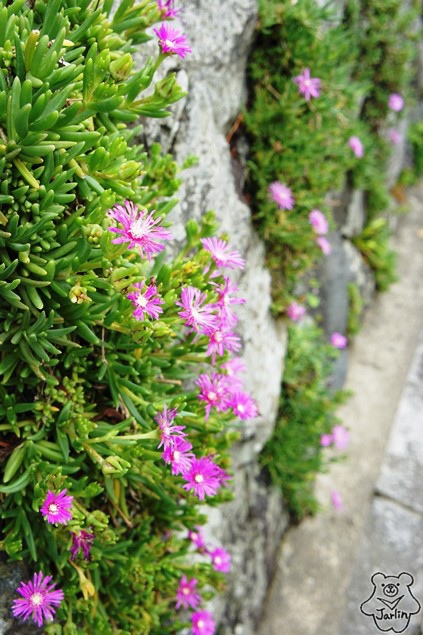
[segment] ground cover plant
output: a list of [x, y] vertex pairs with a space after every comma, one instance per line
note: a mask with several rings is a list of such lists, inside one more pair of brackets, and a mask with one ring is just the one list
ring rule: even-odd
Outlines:
[[[255, 225], [266, 245], [267, 261], [273, 280], [273, 310], [301, 326], [294, 330], [291, 326], [278, 422], [274, 435], [265, 447], [261, 460], [272, 479], [284, 492], [293, 514], [297, 518], [316, 509], [312, 485], [318, 472], [327, 468], [320, 435], [330, 434], [324, 426], [333, 427], [334, 405], [341, 396], [333, 395], [330, 383], [333, 348], [345, 348], [347, 341], [344, 334], [331, 334], [309, 328], [310, 313], [318, 314], [317, 269], [319, 261], [331, 253], [331, 232], [343, 229], [336, 226], [332, 206], [345, 188], [363, 190], [365, 201], [364, 228], [351, 240], [374, 273], [377, 290], [384, 291], [396, 279], [394, 254], [389, 244], [390, 231], [387, 212], [392, 209], [392, 197], [386, 185], [386, 170], [388, 158], [402, 140], [398, 125], [405, 103], [412, 101], [413, 60], [417, 53], [416, 38], [419, 9], [418, 3], [412, 1], [406, 8], [400, 0], [386, 2], [349, 0], [342, 9], [337, 2], [320, 3], [315, 0], [260, 0], [256, 40], [250, 57], [249, 76], [250, 100], [243, 116], [250, 147], [246, 191], [251, 204]], [[358, 331], [363, 305], [359, 287], [349, 284], [350, 305], [349, 336]], [[340, 506], [338, 494], [333, 504]]]
[[[140, 117], [167, 117], [169, 105], [184, 96], [172, 72], [157, 82], [154, 72], [170, 54], [183, 59], [192, 51], [184, 35], [167, 23], [179, 12], [171, 0], [123, 0], [112, 14], [112, 3], [68, 0], [16, 2], [0, 2], [0, 344], [0, 440], [0, 548], [10, 562], [24, 559], [30, 576], [18, 586], [11, 610], [17, 619], [32, 621], [46, 633], [172, 634], [189, 625], [195, 635], [214, 633], [215, 623], [204, 602], [223, 585], [223, 574], [230, 569], [230, 556], [221, 546], [205, 543], [199, 527], [204, 521], [201, 503], [218, 504], [228, 498], [228, 447], [236, 436], [237, 422], [257, 415], [256, 403], [242, 388], [242, 362], [236, 357], [241, 347], [234, 308], [241, 302], [230, 271], [244, 267], [244, 260], [218, 232], [212, 214], [204, 214], [201, 224], [188, 222], [185, 243], [166, 249], [172, 242], [172, 227], [167, 217], [174, 205], [179, 178], [176, 163], [155, 144], [148, 154], [136, 141]], [[132, 52], [151, 39], [155, 49], [142, 68], [135, 71]]]

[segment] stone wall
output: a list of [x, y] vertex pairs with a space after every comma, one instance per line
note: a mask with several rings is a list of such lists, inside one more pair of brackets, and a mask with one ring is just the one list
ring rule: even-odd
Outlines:
[[220, 224], [220, 231], [229, 234], [231, 245], [239, 250], [247, 261], [246, 268], [239, 280], [241, 295], [248, 300], [238, 313], [240, 318], [239, 331], [243, 341], [243, 356], [248, 368], [247, 387], [258, 403], [260, 418], [244, 426], [243, 439], [233, 451], [233, 501], [219, 508], [210, 509], [209, 522], [206, 531], [208, 543], [224, 545], [231, 552], [233, 564], [231, 573], [227, 577], [227, 592], [214, 601], [213, 611], [221, 626], [221, 635], [252, 635], [261, 613], [262, 605], [273, 568], [274, 557], [288, 519], [279, 493], [263, 480], [257, 460], [257, 455], [272, 432], [276, 417], [286, 344], [286, 326], [273, 320], [270, 314], [270, 276], [264, 265], [264, 249], [252, 227], [249, 209], [241, 195], [242, 166], [232, 156], [226, 137], [245, 100], [245, 68], [257, 17], [257, 0], [233, 0], [225, 2], [211, 2], [207, 0], [194, 0], [185, 4], [180, 27], [188, 37], [193, 53], [181, 62], [172, 57], [167, 66], [178, 72], [180, 82], [188, 92], [187, 97], [175, 106], [173, 118], [156, 124], [148, 122], [143, 141], [148, 145], [157, 140], [174, 155], [180, 165], [192, 153], [198, 157], [197, 164], [183, 172], [183, 184], [179, 192], [180, 203], [173, 213], [174, 235], [182, 237], [184, 224], [190, 218], [200, 218], [205, 211], [214, 209]]

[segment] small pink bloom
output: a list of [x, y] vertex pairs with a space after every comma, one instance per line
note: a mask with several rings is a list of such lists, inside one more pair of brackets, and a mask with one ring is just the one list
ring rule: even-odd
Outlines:
[[212, 357], [212, 363], [214, 366], [216, 359], [216, 355], [223, 356], [225, 351], [234, 352], [238, 352], [241, 348], [241, 342], [240, 337], [229, 328], [221, 327], [217, 328], [208, 334], [209, 338], [209, 342], [206, 354]]
[[45, 520], [50, 523], [67, 524], [72, 518], [71, 507], [72, 509], [73, 496], [66, 496], [67, 488], [57, 493], [52, 492], [48, 490], [46, 498], [43, 505], [40, 510]]
[[336, 348], [341, 349], [345, 349], [347, 346], [348, 339], [342, 334], [338, 332], [333, 332], [330, 338], [330, 343]]
[[173, 444], [166, 447], [162, 455], [163, 460], [168, 464], [170, 463], [172, 467], [171, 471], [173, 475], [182, 474], [186, 472], [190, 469], [192, 461], [196, 456], [191, 451], [193, 446], [187, 441], [179, 437], [174, 437]]
[[304, 96], [306, 101], [309, 101], [311, 97], [315, 98], [319, 97], [320, 93], [321, 81], [319, 78], [310, 78], [310, 68], [305, 68], [302, 74], [296, 76], [293, 80], [298, 86], [299, 93]]
[[396, 145], [400, 144], [402, 140], [402, 136], [400, 132], [397, 130], [393, 128], [392, 128], [388, 130], [388, 137], [391, 142]]
[[232, 388], [234, 389], [236, 388], [241, 389], [243, 384], [242, 380], [238, 375], [246, 372], [246, 366], [244, 362], [241, 358], [237, 357], [233, 357], [226, 362], [221, 365], [221, 369], [226, 372], [225, 379], [226, 383]]
[[288, 307], [286, 312], [288, 316], [291, 320], [295, 322], [305, 315], [306, 311], [305, 307], [299, 304], [295, 301], [293, 301]]
[[199, 549], [201, 550], [205, 548], [205, 543], [203, 535], [203, 531], [201, 527], [196, 527], [196, 531], [190, 530], [189, 529], [188, 536], [189, 540]]
[[328, 233], [329, 228], [329, 224], [324, 214], [318, 209], [315, 209], [310, 212], [309, 216], [309, 220], [312, 226], [316, 233], [320, 235], [324, 235]]
[[294, 198], [291, 189], [279, 181], [274, 181], [268, 188], [271, 200], [277, 203], [280, 209], [285, 210], [291, 210], [294, 205]]
[[362, 158], [364, 155], [364, 147], [359, 137], [355, 136], [351, 136], [348, 141], [349, 145], [353, 152], [356, 158]]
[[191, 608], [195, 609], [201, 601], [201, 597], [199, 593], [195, 590], [198, 583], [198, 579], [193, 578], [189, 581], [185, 575], [183, 575], [180, 581], [176, 596], [176, 609], [182, 607], [186, 609]]
[[221, 469], [213, 462], [211, 458], [206, 456], [199, 459], [193, 459], [190, 470], [183, 475], [183, 478], [188, 482], [182, 487], [187, 490], [193, 489], [195, 494], [200, 500], [204, 500], [205, 496], [214, 496], [222, 483], [221, 476]]
[[335, 425], [332, 430], [333, 440], [334, 445], [337, 449], [341, 450], [345, 449], [348, 445], [350, 440], [350, 434], [348, 430], [344, 426], [340, 425]]
[[174, 442], [176, 438], [182, 439], [187, 435], [182, 431], [185, 430], [185, 426], [178, 426], [174, 425], [174, 420], [177, 414], [177, 410], [176, 408], [168, 410], [166, 404], [165, 404], [162, 412], [158, 412], [154, 419], [158, 424], [161, 432], [159, 448], [163, 446], [164, 450], [169, 447], [173, 447]]
[[181, 12], [181, 8], [174, 8], [174, 0], [157, 0], [158, 8], [162, 15], [162, 19], [176, 18]]
[[324, 255], [329, 255], [331, 252], [331, 246], [329, 241], [323, 236], [320, 236], [316, 238], [316, 243], [320, 248], [322, 251]]
[[333, 435], [331, 434], [322, 434], [320, 438], [320, 445], [323, 447], [328, 447], [332, 444], [333, 440]]
[[176, 54], [182, 58], [185, 58], [187, 54], [192, 52], [191, 48], [188, 44], [186, 36], [179, 31], [166, 24], [162, 24], [159, 28], [153, 28], [153, 30], [159, 39], [159, 43], [162, 53], [173, 55], [171, 54]]
[[227, 398], [227, 385], [225, 381], [225, 376], [213, 372], [210, 378], [207, 374], [201, 374], [195, 382], [200, 387], [200, 394], [196, 396], [201, 400], [205, 402], [206, 406], [206, 420], [208, 419], [212, 407], [215, 407], [218, 411], [222, 412], [228, 409]]
[[207, 334], [213, 331], [216, 325], [216, 321], [215, 308], [213, 304], [208, 304], [206, 294], [201, 292], [197, 287], [188, 286], [182, 288], [180, 301], [175, 303], [184, 309], [177, 314], [185, 320], [185, 325], [192, 328], [195, 331]]
[[333, 490], [330, 497], [332, 506], [337, 510], [340, 511], [344, 509], [341, 497], [338, 491], [334, 490]]
[[258, 416], [258, 411], [257, 406], [253, 398], [246, 393], [239, 390], [235, 390], [230, 396], [228, 400], [228, 406], [233, 409], [234, 414], [242, 420], [252, 419]]
[[231, 555], [223, 548], [219, 547], [210, 552], [209, 553], [212, 561], [212, 565], [215, 570], [225, 573], [229, 572], [231, 567]]
[[154, 211], [147, 215], [147, 211], [141, 210], [131, 201], [126, 200], [123, 205], [115, 205], [112, 210], [108, 210], [108, 217], [120, 223], [123, 227], [109, 227], [108, 230], [121, 236], [111, 241], [116, 244], [129, 242], [128, 248], [138, 247], [141, 255], [149, 260], [154, 256], [164, 250], [164, 246], [156, 239], [163, 240], [171, 238], [171, 233], [166, 229], [159, 225], [161, 218], [154, 220], [153, 215]]
[[243, 269], [245, 265], [245, 261], [237, 250], [231, 250], [229, 246], [225, 240], [214, 237], [202, 239], [201, 240], [204, 249], [209, 252], [218, 267], [227, 267], [231, 269]]
[[53, 576], [45, 576], [41, 571], [38, 573], [34, 573], [33, 579], [25, 583], [22, 581], [16, 590], [22, 597], [13, 601], [12, 610], [14, 617], [20, 618], [26, 621], [31, 617], [40, 629], [44, 621], [50, 622], [54, 619], [55, 613], [54, 607], [58, 607], [64, 598], [64, 594], [62, 590], [58, 589], [54, 589], [55, 583], [49, 584]]
[[404, 100], [402, 96], [396, 93], [392, 93], [389, 97], [388, 101], [388, 105], [391, 110], [397, 112], [401, 111], [403, 108], [404, 104]]
[[214, 635], [216, 627], [215, 622], [210, 612], [202, 610], [197, 612], [192, 615], [192, 631], [193, 635]]
[[72, 544], [70, 549], [71, 555], [72, 562], [81, 550], [84, 558], [88, 560], [90, 556], [90, 552], [94, 539], [94, 533], [92, 533], [82, 530], [77, 534], [71, 531], [72, 540]]
[[238, 298], [233, 296], [239, 291], [237, 287], [227, 276], [223, 276], [224, 280], [224, 283], [216, 289], [218, 296], [218, 300], [215, 306], [217, 310], [217, 319], [227, 327], [231, 327], [238, 323], [238, 318], [231, 308], [232, 305], [243, 304], [247, 301], [243, 298]]
[[127, 297], [132, 303], [135, 308], [133, 315], [137, 320], [144, 320], [146, 315], [148, 315], [154, 319], [158, 319], [163, 310], [160, 305], [164, 304], [163, 300], [157, 292], [157, 287], [154, 285], [146, 285], [144, 281], [142, 281], [134, 284], [137, 290], [127, 295]]

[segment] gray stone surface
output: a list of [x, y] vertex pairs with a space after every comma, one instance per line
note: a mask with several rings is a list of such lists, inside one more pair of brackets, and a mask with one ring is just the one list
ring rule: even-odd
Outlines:
[[[349, 591], [346, 611], [340, 626], [340, 635], [367, 635], [380, 633], [372, 618], [361, 613], [360, 608], [361, 603], [368, 599], [372, 591], [371, 576], [379, 571], [387, 576], [397, 576], [404, 571], [411, 574], [414, 580], [411, 589], [415, 598], [422, 606], [423, 600], [423, 516], [410, 510], [391, 500], [377, 497], [374, 501], [369, 522], [364, 533], [364, 539], [359, 548], [357, 565], [354, 571]], [[407, 635], [415, 635], [419, 633], [419, 614], [411, 617], [410, 624], [406, 631]]]
[[329, 336], [336, 331], [341, 333], [345, 333], [347, 321], [348, 307], [348, 297], [347, 290], [348, 276], [347, 263], [341, 237], [338, 233], [334, 232], [329, 236], [332, 249], [331, 253], [323, 259], [318, 269], [318, 274], [321, 284], [319, 291], [321, 302], [319, 309], [322, 316], [322, 326], [326, 334]]
[[349, 240], [343, 240], [343, 247], [347, 263], [348, 279], [348, 283], [354, 283], [359, 290], [363, 301], [363, 309], [367, 308], [371, 303], [374, 298], [376, 291], [375, 279], [373, 271], [365, 261], [361, 254]]
[[238, 281], [241, 294], [248, 302], [239, 308], [239, 330], [243, 343], [243, 356], [247, 366], [246, 386], [257, 400], [260, 416], [243, 426], [242, 440], [233, 451], [234, 483], [234, 501], [218, 509], [210, 509], [207, 531], [208, 540], [225, 546], [232, 555], [233, 567], [227, 578], [227, 592], [213, 602], [212, 609], [224, 635], [251, 635], [260, 612], [279, 541], [287, 522], [280, 493], [273, 490], [262, 479], [256, 457], [272, 432], [277, 411], [286, 343], [286, 328], [282, 321], [276, 324], [270, 314], [270, 276], [264, 265], [264, 249], [252, 228], [249, 208], [241, 198], [243, 165], [232, 157], [226, 135], [238, 115], [245, 96], [245, 66], [257, 16], [257, 0], [235, 0], [223, 3], [206, 0], [195, 0], [183, 6], [182, 25], [194, 52], [183, 61], [171, 60], [189, 94], [182, 103], [175, 105], [173, 121], [147, 123], [144, 140], [147, 146], [157, 139], [172, 153], [180, 165], [189, 155], [196, 154], [198, 163], [184, 171], [182, 186], [178, 194], [180, 201], [170, 217], [175, 224], [173, 233], [177, 239], [183, 240], [185, 222], [190, 218], [200, 219], [205, 211], [213, 208], [220, 222], [220, 231], [228, 235], [230, 243], [242, 253], [248, 263]]
[[403, 395], [400, 402], [387, 450], [387, 454], [377, 486], [378, 493], [423, 514], [423, 367], [423, 332], [421, 337]]

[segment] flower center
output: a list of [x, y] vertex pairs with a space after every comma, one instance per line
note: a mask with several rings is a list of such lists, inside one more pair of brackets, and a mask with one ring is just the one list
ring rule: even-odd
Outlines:
[[214, 559], [215, 564], [219, 565], [221, 564], [222, 560], [220, 556], [216, 556]]
[[142, 218], [138, 218], [135, 222], [132, 223], [130, 230], [133, 237], [137, 239], [140, 239], [144, 237], [146, 229], [145, 224]]
[[139, 294], [136, 301], [137, 305], [143, 308], [145, 308], [146, 307], [148, 302], [145, 296], [141, 294]]
[[199, 620], [197, 623], [198, 628], [202, 629], [204, 628], [205, 624], [203, 620]]
[[173, 50], [175, 47], [175, 42], [172, 41], [168, 39], [166, 39], [165, 41], [164, 39], [164, 44], [168, 47]]
[[185, 586], [184, 588], [183, 586], [182, 593], [185, 595], [189, 595], [190, 591], [190, 589], [189, 588]]
[[43, 600], [43, 596], [41, 593], [37, 592], [33, 594], [32, 594], [30, 598], [30, 601], [33, 606], [38, 606], [42, 604]]
[[48, 509], [50, 514], [57, 514], [59, 510], [56, 504], [52, 503], [53, 504], [50, 504]]
[[205, 480], [204, 479], [203, 475], [199, 474], [196, 474], [194, 478], [194, 479], [197, 483], [201, 483]]
[[217, 396], [216, 392], [210, 391], [207, 393], [207, 397], [209, 401], [213, 401], [216, 400]]
[[174, 461], [178, 461], [180, 458], [180, 452], [178, 451], [174, 451], [173, 454], [173, 459]]
[[238, 404], [237, 408], [240, 413], [244, 413], [245, 409], [243, 405], [242, 404]]

